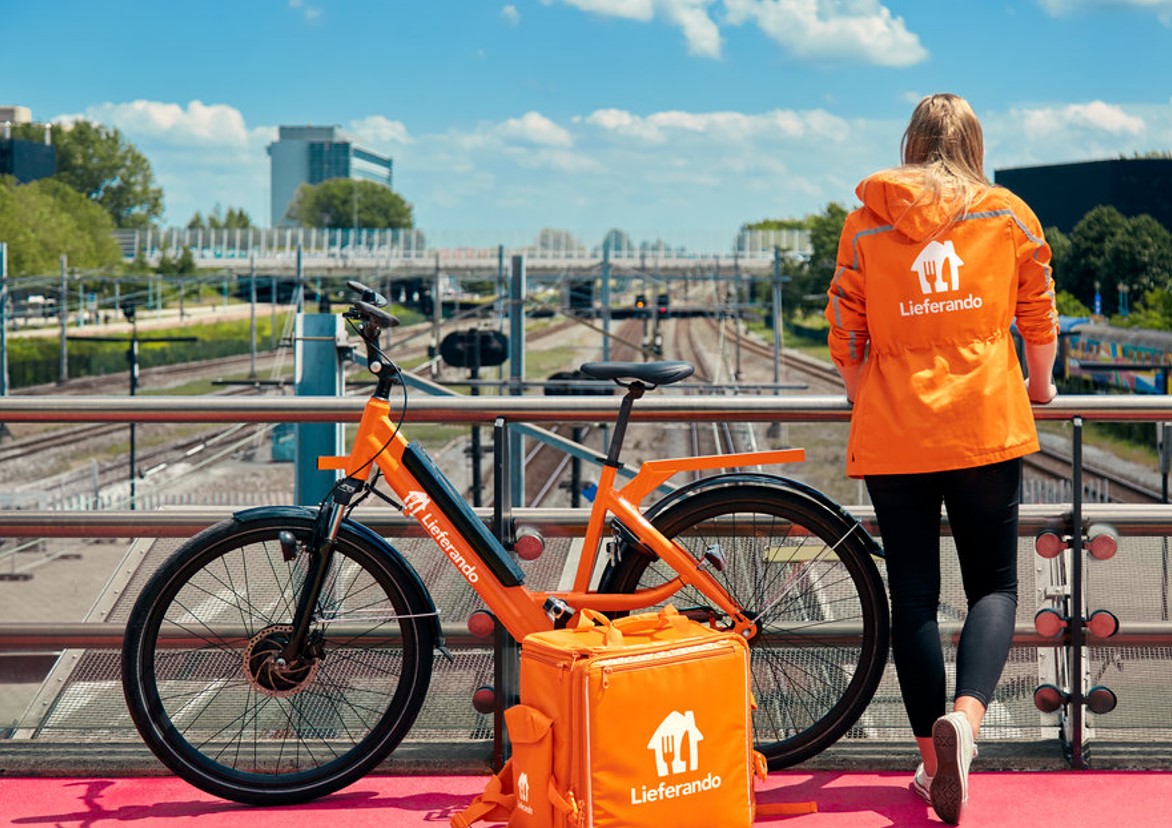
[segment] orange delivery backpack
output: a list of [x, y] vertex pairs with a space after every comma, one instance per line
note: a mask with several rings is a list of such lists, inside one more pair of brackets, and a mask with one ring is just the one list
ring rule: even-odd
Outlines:
[[612, 620], [591, 610], [582, 610], [576, 626], [525, 636], [520, 654], [520, 703], [504, 711], [513, 756], [469, 807], [451, 819], [452, 828], [466, 828], [479, 819], [506, 821], [509, 828], [691, 828], [748, 828], [757, 814], [810, 813], [815, 803], [782, 803], [756, 808], [753, 776], [765, 777], [765, 759], [753, 750], [748, 645], [738, 634], [716, 630], [691, 620], [669, 606], [659, 611]]

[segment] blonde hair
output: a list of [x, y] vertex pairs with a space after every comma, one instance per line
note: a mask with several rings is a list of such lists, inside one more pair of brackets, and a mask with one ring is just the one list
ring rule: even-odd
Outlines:
[[924, 190], [912, 207], [943, 201], [957, 206], [956, 217], [964, 215], [975, 200], [991, 187], [983, 172], [984, 155], [983, 134], [981, 125], [970, 104], [962, 97], [948, 92], [925, 96], [915, 107], [901, 141], [902, 166], [888, 172], [889, 176], [919, 184]]

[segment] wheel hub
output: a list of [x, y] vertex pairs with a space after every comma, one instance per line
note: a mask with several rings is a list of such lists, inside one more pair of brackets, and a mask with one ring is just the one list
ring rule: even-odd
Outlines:
[[299, 658], [287, 661], [281, 656], [290, 639], [293, 629], [291, 625], [272, 625], [259, 632], [250, 639], [243, 653], [244, 670], [250, 684], [259, 692], [267, 696], [280, 697], [295, 695], [308, 687], [318, 672], [319, 659], [310, 647]]

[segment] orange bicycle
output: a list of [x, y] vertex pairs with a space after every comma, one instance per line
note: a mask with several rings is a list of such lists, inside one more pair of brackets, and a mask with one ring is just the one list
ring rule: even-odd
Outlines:
[[[424, 702], [436, 649], [446, 654], [437, 609], [425, 584], [400, 552], [350, 514], [372, 492], [413, 516], [514, 639], [564, 623], [584, 607], [617, 615], [673, 603], [682, 613], [743, 635], [751, 644], [755, 741], [773, 769], [793, 765], [828, 747], [854, 725], [873, 696], [887, 660], [888, 618], [885, 591], [872, 555], [882, 554], [863, 526], [830, 498], [802, 483], [748, 468], [803, 459], [801, 448], [649, 461], [627, 482], [618, 485], [619, 457], [633, 403], [647, 390], [686, 379], [694, 369], [686, 362], [588, 363], [580, 370], [592, 379], [613, 381], [626, 389], [600, 476], [572, 589], [565, 592], [534, 591], [511, 553], [459, 495], [422, 448], [406, 439], [389, 402], [397, 387], [407, 394], [399, 369], [380, 348], [380, 333], [398, 324], [375, 291], [351, 281], [360, 296], [344, 314], [365, 344], [368, 367], [377, 379], [348, 456], [320, 458], [319, 468], [342, 470], [341, 478], [318, 507], [264, 507], [242, 511], [190, 538], [167, 559], [142, 590], [129, 619], [122, 652], [124, 696], [143, 740], [168, 768], [194, 785], [219, 797], [266, 806], [304, 801], [341, 789], [371, 770], [402, 741]], [[676, 473], [695, 470], [719, 472], [682, 486], [644, 511], [640, 503]], [[591, 582], [605, 538], [610, 538], [610, 558], [595, 586]], [[374, 488], [382, 477], [393, 494]]]

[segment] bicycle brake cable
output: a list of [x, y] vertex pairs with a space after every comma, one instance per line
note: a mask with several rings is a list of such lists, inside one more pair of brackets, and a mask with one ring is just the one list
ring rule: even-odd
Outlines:
[[387, 358], [380, 348], [376, 336], [373, 345], [363, 332], [362, 328], [356, 325], [353, 321], [348, 319], [348, 323], [368, 345], [382, 357], [381, 362], [383, 366], [391, 368], [398, 377], [398, 383], [402, 388], [403, 403], [398, 420], [384, 444], [376, 451], [355, 471], [353, 476], [365, 470], [386, 450], [399, 432], [405, 420], [408, 401], [406, 383], [403, 377], [401, 368], [394, 361]]

